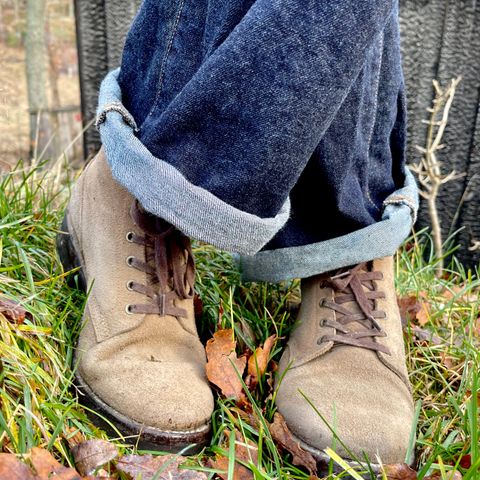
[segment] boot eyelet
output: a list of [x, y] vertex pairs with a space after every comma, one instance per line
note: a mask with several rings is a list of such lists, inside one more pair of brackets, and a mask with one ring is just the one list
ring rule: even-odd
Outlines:
[[130, 231], [128, 232], [127, 232], [126, 236], [126, 240], [131, 243], [133, 243], [133, 239], [135, 234], [133, 233], [135, 232]]
[[326, 323], [326, 319], [321, 319], [319, 322], [319, 326], [322, 327], [324, 327]]
[[130, 315], [134, 314], [133, 313], [133, 310], [132, 305], [128, 304], [125, 308], [125, 312]]
[[323, 343], [325, 343], [325, 336], [322, 336], [321, 338], [317, 340], [317, 344], [320, 345]]
[[126, 262], [129, 267], [132, 267], [133, 266], [133, 262], [134, 258], [133, 256], [129, 256], [126, 258]]
[[126, 286], [127, 290], [132, 291], [133, 291], [133, 283], [135, 283], [131, 280], [127, 282]]

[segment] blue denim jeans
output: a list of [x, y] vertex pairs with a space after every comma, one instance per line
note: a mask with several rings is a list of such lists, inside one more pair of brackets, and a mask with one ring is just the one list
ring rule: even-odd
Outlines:
[[167, 220], [192, 237], [240, 254], [242, 270], [245, 279], [275, 281], [315, 274], [394, 253], [411, 229], [418, 203], [415, 180], [405, 167], [406, 108], [399, 39], [398, 0], [144, 0], [127, 38], [120, 70], [109, 73], [101, 86], [98, 123], [107, 157], [115, 178], [135, 195], [147, 210]]

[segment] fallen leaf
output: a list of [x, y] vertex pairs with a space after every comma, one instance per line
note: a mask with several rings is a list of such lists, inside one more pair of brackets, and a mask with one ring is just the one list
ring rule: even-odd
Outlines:
[[70, 448], [71, 449], [72, 449], [79, 444], [84, 442], [85, 441], [86, 441], [85, 437], [81, 432], [81, 431], [75, 428], [71, 427], [67, 427], [66, 430], [67, 430], [67, 434], [62, 434], [63, 437], [67, 442]]
[[472, 463], [471, 460], [471, 455], [469, 454], [465, 454], [467, 455], [463, 455], [460, 459], [459, 464], [462, 468], [467, 470], [471, 468]]
[[242, 376], [246, 366], [246, 357], [238, 358], [235, 351], [236, 343], [233, 339], [233, 329], [226, 329], [215, 332], [212, 338], [208, 340], [206, 347], [207, 360], [206, 371], [207, 377], [209, 381], [218, 387], [226, 398], [233, 398], [238, 401], [244, 401], [243, 385], [239, 377]]
[[[256, 465], [258, 462], [258, 448], [254, 443], [249, 440], [246, 441], [238, 430], [235, 430], [235, 460], [233, 480], [250, 480], [254, 478], [252, 471], [237, 461], [239, 460], [245, 463], [251, 462]], [[214, 459], [210, 459], [209, 464], [210, 467], [218, 470], [217, 475], [224, 480], [228, 480], [228, 474], [229, 458], [222, 456], [218, 456]], [[229, 431], [227, 431], [228, 438], [230, 439]], [[227, 445], [226, 450], [229, 451], [229, 445]]]
[[0, 480], [36, 480], [34, 475], [28, 466], [21, 462], [15, 455], [11, 454], [4, 453], [0, 453]]
[[246, 382], [250, 389], [254, 389], [257, 385], [260, 379], [265, 373], [268, 365], [269, 359], [270, 354], [276, 339], [276, 335], [271, 335], [273, 336], [268, 337], [263, 346], [264, 347], [258, 347], [248, 360], [248, 376]]
[[26, 318], [30, 319], [32, 318], [31, 314], [24, 309], [21, 305], [9, 299], [0, 296], [0, 312], [8, 321], [19, 324], [23, 324]]
[[448, 369], [446, 370], [452, 370], [455, 366], [455, 358], [451, 356], [448, 355], [446, 351], [442, 352], [440, 356], [442, 364]]
[[456, 471], [450, 471], [445, 473], [447, 474], [443, 475], [442, 476], [441, 472], [436, 472], [433, 474], [423, 478], [425, 479], [423, 480], [462, 480], [462, 474]]
[[413, 335], [420, 341], [422, 342], [426, 342], [430, 343], [434, 345], [442, 345], [444, 342], [437, 336], [432, 332], [425, 329], [423, 329], [419, 327], [414, 327], [412, 330]]
[[41, 448], [35, 447], [30, 450], [30, 459], [36, 474], [35, 480], [48, 480], [53, 476], [58, 480], [81, 480], [81, 477], [78, 472], [71, 468], [63, 466], [54, 458], [50, 452]]
[[423, 326], [429, 322], [430, 317], [429, 308], [429, 304], [421, 300], [421, 298], [426, 298], [426, 294], [424, 292], [420, 292], [418, 296], [419, 297], [411, 295], [406, 297], [399, 298], [398, 301], [403, 326], [408, 325], [411, 321], [415, 321], [421, 326]]
[[114, 445], [107, 441], [99, 439], [92, 439], [78, 444], [72, 448], [72, 452], [76, 468], [81, 475], [90, 475], [96, 472], [98, 468], [106, 464], [118, 456], [118, 450]]
[[127, 475], [130, 479], [135, 480], [139, 479], [148, 480], [207, 480], [207, 475], [202, 472], [178, 467], [186, 460], [184, 457], [176, 455], [155, 456], [149, 455], [127, 455], [122, 457], [117, 461], [116, 466], [117, 470]]
[[391, 464], [383, 466], [384, 471], [387, 479], [390, 480], [417, 480], [417, 473], [406, 464]]
[[15, 454], [0, 453], [0, 480], [51, 480], [54, 478], [57, 480], [109, 480], [108, 474], [101, 476], [92, 476], [82, 477], [75, 469], [63, 466], [53, 457], [51, 453], [44, 449], [35, 447], [25, 457], [30, 459], [31, 467], [21, 461]]
[[294, 439], [292, 434], [288, 428], [282, 415], [277, 412], [274, 416], [274, 421], [268, 427], [273, 439], [284, 449], [291, 453], [293, 457], [292, 461], [294, 465], [305, 467], [311, 474], [315, 474], [317, 469], [316, 462], [312, 455], [308, 452], [302, 449], [297, 441]]

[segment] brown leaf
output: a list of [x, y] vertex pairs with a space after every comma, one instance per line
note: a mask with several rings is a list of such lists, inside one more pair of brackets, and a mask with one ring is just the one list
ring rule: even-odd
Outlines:
[[444, 342], [437, 336], [433, 334], [433, 332], [423, 329], [419, 327], [414, 327], [412, 330], [413, 335], [420, 341], [422, 342], [426, 342], [431, 343], [435, 345], [442, 345]]
[[455, 357], [449, 356], [446, 351], [442, 352], [440, 356], [442, 364], [448, 369], [446, 370], [452, 370], [455, 366]]
[[462, 457], [460, 459], [459, 464], [462, 468], [467, 470], [471, 468], [472, 463], [470, 454], [465, 454], [467, 455], [462, 455]]
[[462, 476], [460, 472], [455, 471], [445, 472], [447, 473], [443, 476], [440, 472], [436, 472], [433, 474], [423, 478], [425, 479], [423, 480], [462, 480]]
[[417, 473], [413, 470], [406, 464], [390, 464], [383, 467], [385, 473], [388, 480], [417, 480]]
[[19, 324], [23, 324], [26, 318], [32, 319], [31, 314], [25, 310], [22, 306], [15, 302], [9, 299], [0, 296], [0, 312], [8, 321]]
[[233, 339], [233, 329], [215, 331], [213, 338], [208, 340], [206, 347], [206, 352], [208, 361], [206, 367], [206, 372], [208, 380], [218, 387], [226, 398], [233, 398], [238, 401], [244, 400], [244, 396], [242, 383], [238, 375], [242, 376], [246, 366], [246, 357], [237, 358], [235, 350], [236, 343]]
[[276, 339], [276, 335], [271, 335], [265, 342], [263, 347], [258, 347], [255, 351], [250, 357], [248, 361], [248, 376], [246, 382], [250, 389], [254, 389], [258, 383], [260, 378], [265, 374], [268, 365], [269, 359], [270, 354]]
[[0, 480], [35, 480], [35, 477], [28, 466], [21, 462], [15, 455], [11, 454], [4, 453], [0, 453]]
[[186, 459], [183, 457], [175, 455], [156, 456], [148, 455], [127, 455], [122, 457], [117, 461], [116, 466], [117, 470], [127, 475], [130, 479], [135, 480], [139, 478], [143, 480], [151, 480], [155, 477], [155, 480], [207, 480], [207, 475], [202, 472], [180, 468], [179, 467]]
[[[238, 460], [247, 463], [252, 462], [257, 465], [258, 461], [258, 448], [254, 443], [249, 440], [246, 441], [238, 430], [235, 430], [235, 460], [233, 480], [250, 480], [254, 478], [252, 471], [247, 468], [238, 462]], [[218, 470], [217, 475], [224, 480], [228, 480], [228, 474], [229, 458], [222, 456], [218, 456], [214, 459], [210, 459], [208, 463], [210, 467]], [[229, 431], [227, 431], [228, 437], [230, 439]], [[228, 445], [225, 450], [229, 451]]]
[[90, 476], [86, 477], [81, 477], [79, 473], [72, 468], [66, 467], [62, 465], [45, 449], [34, 447], [30, 452], [29, 456], [30, 458], [31, 468], [13, 454], [0, 453], [0, 480], [50, 480], [54, 478], [57, 480], [108, 480], [107, 476], [99, 477]]
[[92, 475], [100, 467], [106, 464], [118, 456], [118, 450], [114, 445], [107, 441], [99, 439], [94, 439], [85, 441], [73, 447], [72, 452], [77, 470], [82, 475]]
[[311, 454], [301, 448], [298, 442], [294, 440], [292, 434], [288, 428], [282, 415], [279, 412], [275, 413], [273, 423], [268, 425], [272, 438], [284, 449], [291, 453], [293, 457], [292, 462], [296, 465], [305, 467], [311, 474], [315, 474], [317, 469], [315, 460]]
[[42, 448], [34, 447], [30, 452], [30, 458], [34, 471], [35, 469], [36, 475], [35, 480], [48, 480], [53, 477], [57, 480], [81, 480], [81, 475], [73, 469], [62, 465], [52, 456], [50, 452]]
[[429, 322], [430, 317], [429, 308], [429, 304], [419, 299], [426, 298], [425, 292], [420, 292], [418, 297], [412, 295], [398, 299], [398, 303], [402, 320], [402, 323], [405, 327], [410, 321], [415, 321], [421, 326], [423, 326]]
[[66, 427], [67, 433], [62, 435], [63, 437], [67, 442], [70, 448], [71, 449], [72, 449], [79, 444], [85, 442], [86, 440], [85, 436], [78, 429], [71, 427]]

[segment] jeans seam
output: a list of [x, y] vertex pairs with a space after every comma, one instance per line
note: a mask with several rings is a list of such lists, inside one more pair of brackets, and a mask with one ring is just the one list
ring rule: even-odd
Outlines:
[[[368, 148], [367, 151], [367, 173], [370, 169], [370, 149], [376, 122], [377, 115], [378, 99], [380, 78], [381, 74], [381, 70], [383, 62], [382, 56], [380, 56], [380, 60], [376, 77], [375, 82], [375, 94], [374, 101], [373, 110], [375, 114], [370, 130], [367, 141]], [[376, 205], [371, 196], [368, 178], [367, 174], [366, 191], [366, 196], [369, 202], [377, 212], [381, 212], [381, 209]], [[384, 52], [383, 51], [384, 38], [384, 34], [382, 31], [380, 39], [380, 51]]]
[[178, 5], [178, 9], [171, 32], [168, 41], [167, 46], [164, 57], [161, 64], [159, 75], [158, 84], [158, 88], [153, 105], [147, 116], [148, 117], [152, 115], [156, 109], [161, 95], [165, 76], [165, 71], [168, 59], [173, 45], [174, 39], [179, 27], [181, 17], [185, 3], [185, 0], [180, 0]]

